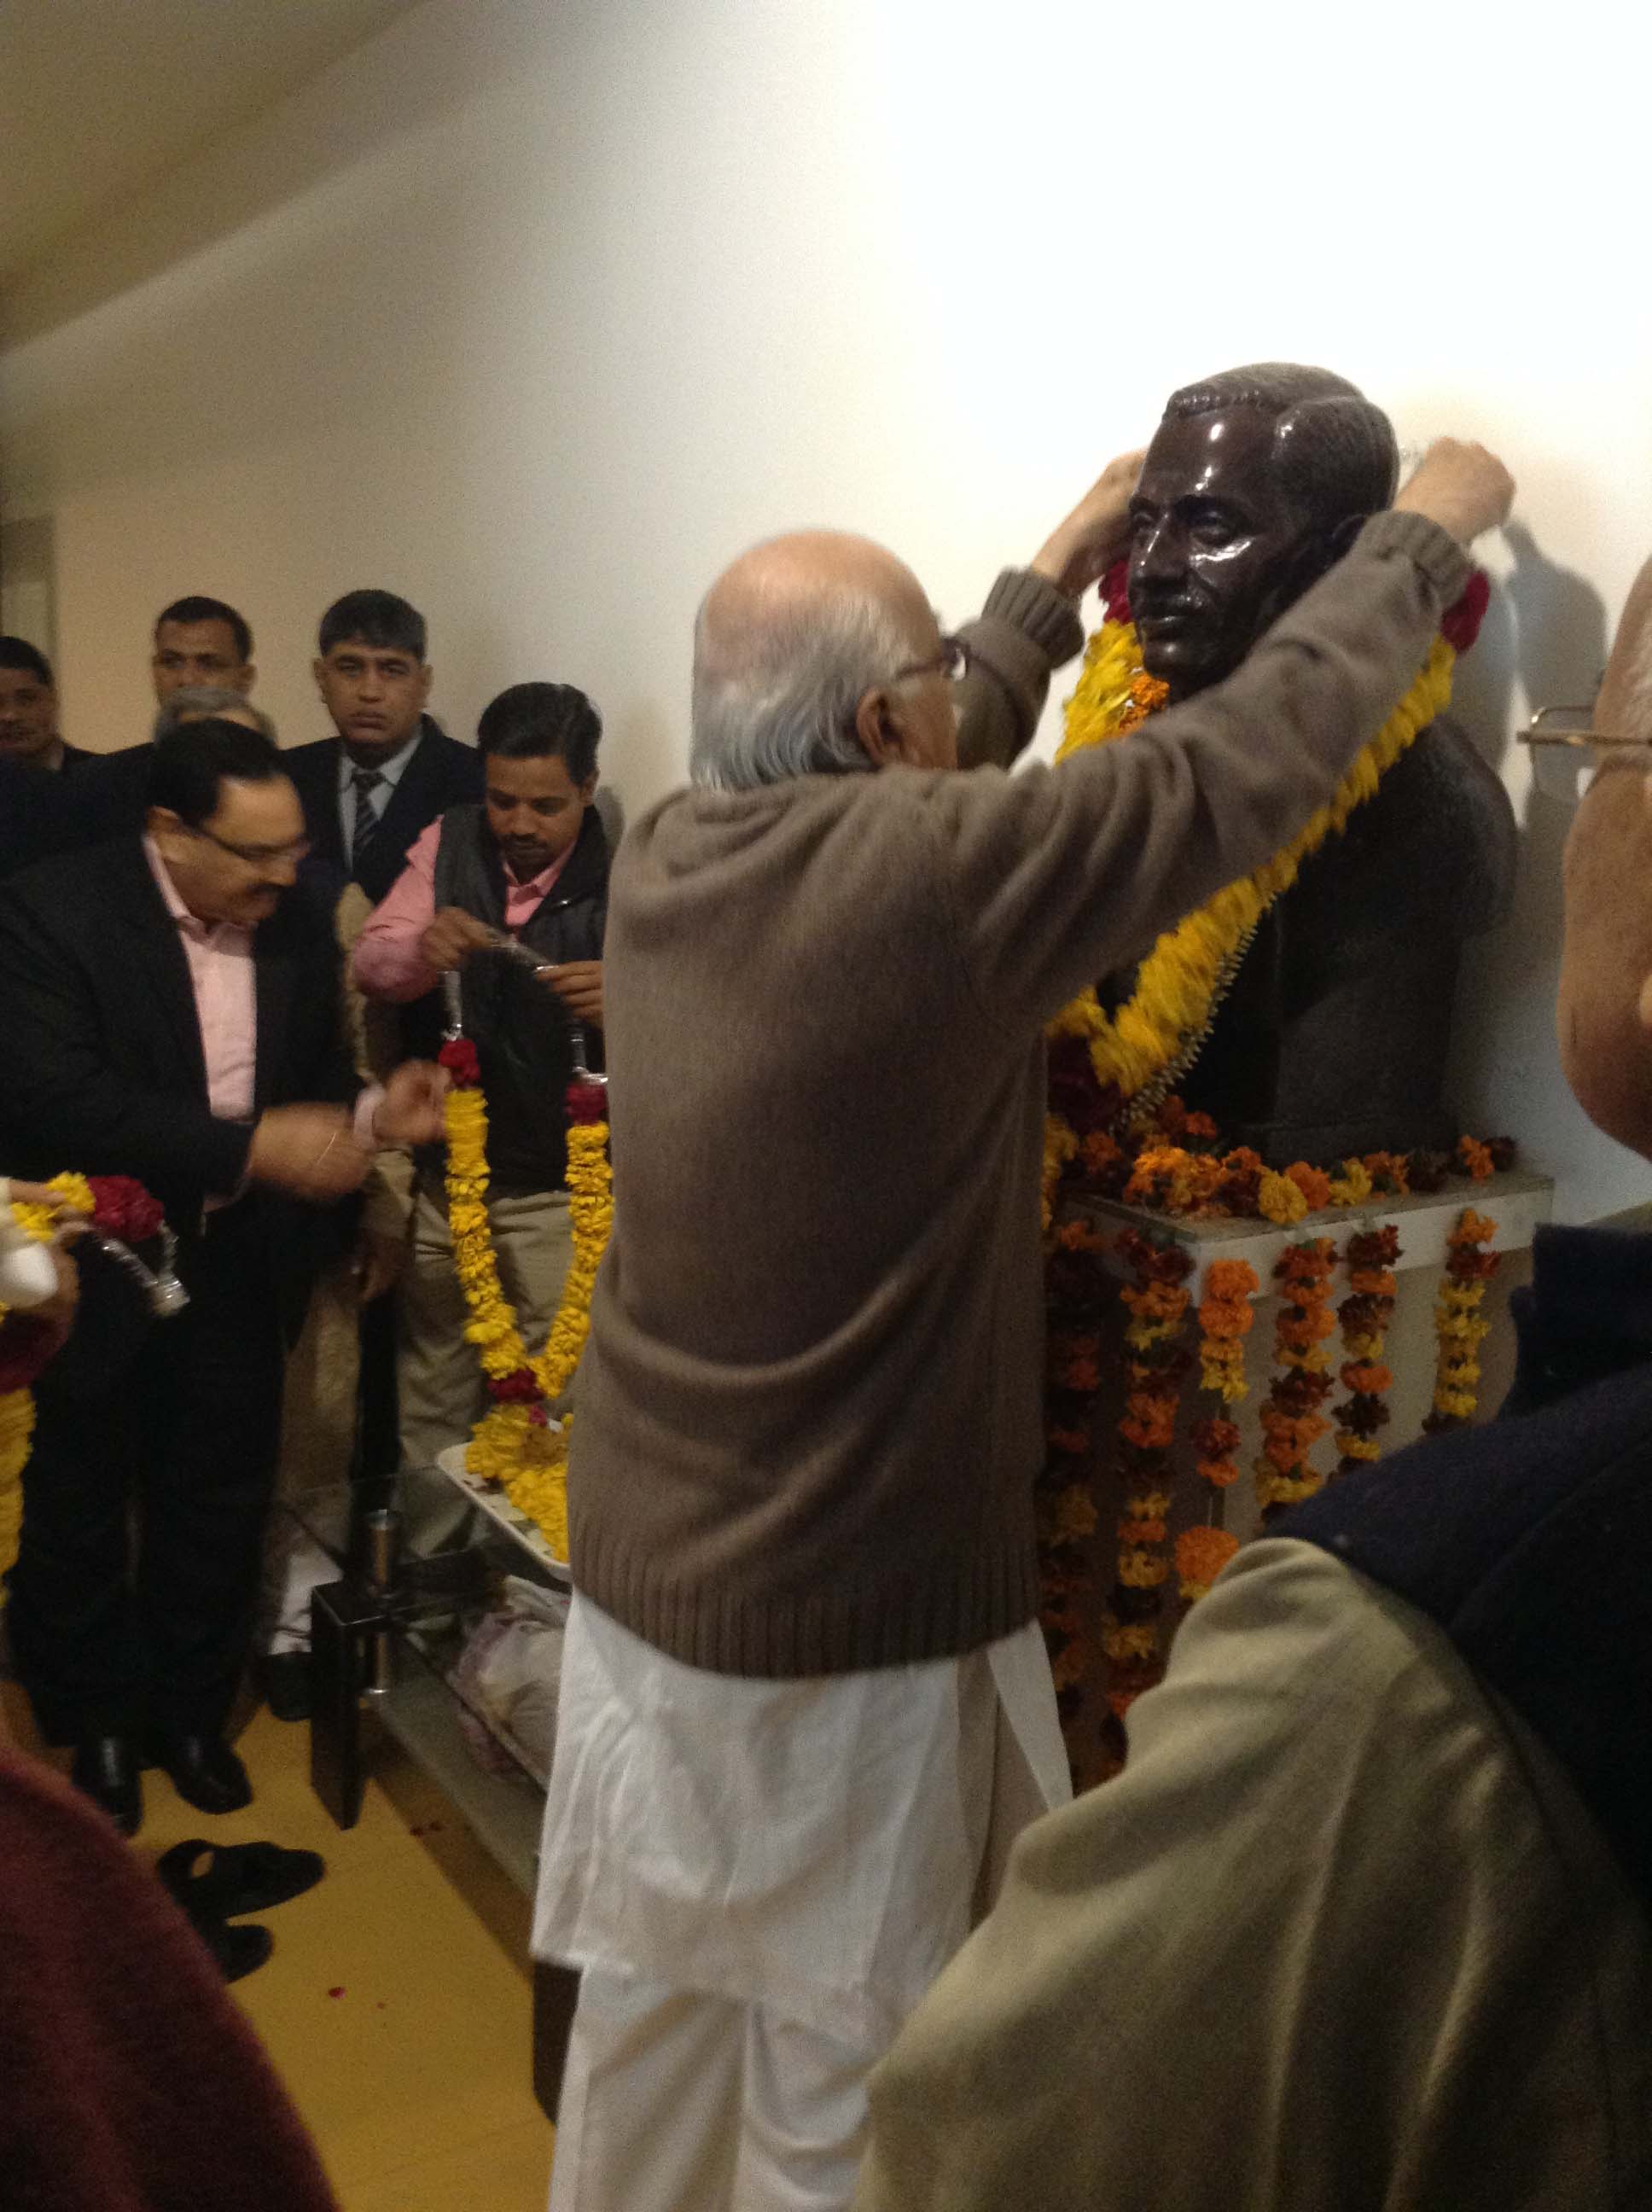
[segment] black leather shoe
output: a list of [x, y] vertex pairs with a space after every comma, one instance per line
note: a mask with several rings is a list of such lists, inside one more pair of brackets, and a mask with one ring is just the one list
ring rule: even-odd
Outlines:
[[252, 1802], [252, 1790], [243, 1764], [222, 1738], [215, 1735], [177, 1733], [157, 1736], [151, 1750], [155, 1760], [168, 1775], [179, 1796], [197, 1809], [220, 1815], [240, 1809]]
[[268, 1654], [263, 1659], [258, 1671], [264, 1698], [270, 1710], [278, 1720], [295, 1723], [307, 1721], [313, 1714], [311, 1655], [307, 1649], [284, 1652]]
[[133, 1836], [143, 1821], [140, 1767], [131, 1742], [125, 1737], [112, 1735], [85, 1738], [76, 1747], [70, 1776], [75, 1787], [101, 1808], [125, 1835]]

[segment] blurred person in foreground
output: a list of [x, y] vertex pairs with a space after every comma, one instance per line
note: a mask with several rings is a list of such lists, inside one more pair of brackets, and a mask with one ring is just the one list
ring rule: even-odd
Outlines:
[[911, 572], [865, 539], [817, 532], [755, 548], [713, 586], [696, 625], [693, 777], [627, 836], [612, 874], [604, 986], [618, 1208], [579, 1381], [569, 1501], [574, 1582], [533, 1948], [584, 1971], [562, 2092], [551, 2202], [556, 2212], [825, 2211], [847, 2203], [865, 2138], [865, 2076], [990, 1897], [1011, 1838], [1069, 1790], [1049, 1668], [1037, 1625], [1032, 1486], [1042, 1453], [1040, 1192], [1046, 1024], [1084, 982], [1138, 956], [1161, 930], [1275, 851], [1310, 815], [1407, 687], [1470, 569], [1463, 543], [1506, 514], [1513, 487], [1489, 454], [1447, 442], [1226, 682], [1058, 770], [949, 772], [1032, 729], [1052, 669], [1082, 641], [1075, 599], [1121, 550], [1140, 457], [1115, 463], [1027, 570], [1008, 572], [962, 641], [946, 639]]
[[[1496, 1422], [1425, 1441], [1334, 1485], [1238, 1555], [1180, 1631], [1164, 1684], [1132, 1706], [1125, 1772], [1022, 1839], [998, 1906], [917, 2012], [872, 2082], [872, 2148], [857, 2203], [866, 2212], [989, 2212], [1035, 2198], [1042, 2212], [1149, 2204], [1158, 2212], [1277, 2212], [1282, 2207], [1502, 2212], [1515, 2205], [1618, 2212], [1652, 2203], [1652, 1235], [1559, 1226], [1538, 1231], [1532, 1288], [1516, 1292], [1517, 1379]], [[1624, 1146], [1652, 1158], [1652, 750], [1599, 777], [1567, 845], [1558, 1031], [1566, 1079], [1590, 1119]], [[1621, 623], [1596, 720], [1652, 745], [1652, 562]]]
[[305, 843], [300, 804], [275, 749], [259, 732], [212, 718], [177, 730], [155, 747], [144, 831], [25, 870], [0, 890], [0, 1025], [9, 1059], [0, 1103], [0, 1158], [39, 1177], [61, 1169], [135, 1176], [161, 1205], [179, 1241], [177, 1264], [190, 1304], [149, 1335], [126, 1370], [61, 1384], [49, 1368], [39, 1385], [19, 1559], [9, 1584], [7, 1624], [18, 1671], [46, 1741], [75, 1746], [73, 1779], [130, 1833], [141, 1820], [140, 1765], [146, 1753], [199, 1810], [222, 1814], [248, 1802], [251, 1786], [224, 1734], [246, 1655], [277, 1450], [283, 1353], [301, 1325], [312, 1280], [340, 1231], [323, 1211], [361, 1188], [376, 1145], [432, 1140], [441, 1130], [440, 1071], [410, 1064], [380, 1091], [359, 1084], [343, 1035], [338, 955], [328, 915], [293, 888]]
[[[5, 2061], [0, 2070], [0, 2197], [44, 2212], [175, 2212], [175, 2208], [232, 2202], [240, 2212], [331, 2212], [335, 2201], [304, 2128], [198, 1936], [150, 1869], [137, 1861], [84, 1796], [10, 1742], [0, 1709], [0, 2018], [5, 2021]], [[34, 1380], [45, 1364], [37, 1340], [23, 1354], [27, 1373], [9, 1371], [19, 1331], [46, 1329], [60, 1346], [75, 1317], [77, 1276], [66, 1251], [29, 1237], [12, 1219], [13, 1202], [67, 1210], [46, 1185], [0, 1181], [0, 1390]]]

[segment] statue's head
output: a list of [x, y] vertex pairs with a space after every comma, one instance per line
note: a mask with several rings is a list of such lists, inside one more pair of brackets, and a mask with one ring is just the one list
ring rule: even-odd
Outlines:
[[1188, 696], [1233, 672], [1263, 631], [1341, 556], [1362, 519], [1391, 503], [1399, 473], [1396, 441], [1388, 417], [1347, 381], [1323, 369], [1262, 363], [1224, 373], [1175, 392], [1147, 453], [1132, 511], [1129, 596], [1148, 673], [1168, 681], [1173, 698]]

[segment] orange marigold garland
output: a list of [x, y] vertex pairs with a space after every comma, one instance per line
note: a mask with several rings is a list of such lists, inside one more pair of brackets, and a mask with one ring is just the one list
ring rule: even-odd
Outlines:
[[1181, 1598], [1190, 1605], [1205, 1597], [1216, 1577], [1238, 1549], [1237, 1539], [1222, 1527], [1200, 1524], [1187, 1528], [1177, 1539], [1175, 1549]]
[[1336, 1328], [1329, 1306], [1329, 1285], [1335, 1262], [1334, 1245], [1322, 1237], [1289, 1247], [1274, 1270], [1282, 1291], [1275, 1349], [1278, 1366], [1260, 1416], [1265, 1441], [1262, 1454], [1255, 1464], [1257, 1491], [1265, 1521], [1321, 1490], [1326, 1479], [1310, 1464], [1311, 1448], [1332, 1426], [1321, 1410], [1333, 1386], [1325, 1345]]
[[1111, 1283], [1101, 1263], [1107, 1240], [1080, 1220], [1064, 1223], [1055, 1235], [1047, 1264], [1046, 1458], [1034, 1496], [1041, 1570], [1041, 1618], [1064, 1720], [1075, 1719], [1099, 1610], [1089, 1548], [1100, 1519], [1093, 1492], [1093, 1431], [1103, 1313], [1112, 1297]]
[[1170, 1451], [1174, 1443], [1181, 1384], [1192, 1361], [1181, 1340], [1191, 1295], [1184, 1285], [1194, 1262], [1181, 1247], [1158, 1245], [1133, 1230], [1126, 1230], [1115, 1248], [1133, 1273], [1120, 1293], [1131, 1317], [1127, 1326], [1127, 1407], [1119, 1425], [1120, 1464], [1125, 1494], [1118, 1534], [1117, 1577], [1103, 1618], [1102, 1646], [1109, 1662], [1108, 1702], [1121, 1717], [1134, 1698], [1157, 1679], [1162, 1669], [1158, 1625], [1170, 1563], [1164, 1551], [1171, 1489]]
[[1340, 1378], [1350, 1396], [1335, 1408], [1336, 1441], [1341, 1457], [1334, 1474], [1339, 1477], [1382, 1456], [1377, 1437], [1393, 1417], [1385, 1400], [1394, 1378], [1382, 1358], [1397, 1297], [1397, 1279], [1394, 1270], [1401, 1252], [1398, 1230], [1392, 1225], [1352, 1236], [1346, 1249], [1351, 1293], [1338, 1309], [1343, 1355]]
[[1445, 1275], [1435, 1308], [1437, 1353], [1436, 1385], [1432, 1408], [1423, 1425], [1427, 1433], [1439, 1433], [1471, 1423], [1477, 1410], [1480, 1375], [1479, 1348], [1491, 1328], [1480, 1311], [1487, 1283], [1499, 1267], [1498, 1256], [1485, 1249], [1497, 1235], [1496, 1223], [1468, 1208], [1449, 1234]]

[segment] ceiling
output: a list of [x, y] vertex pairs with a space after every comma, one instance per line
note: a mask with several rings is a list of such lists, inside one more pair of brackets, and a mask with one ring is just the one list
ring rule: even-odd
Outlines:
[[0, 0], [0, 148], [3, 148], [3, 191], [0, 191], [0, 286], [45, 258], [55, 243], [186, 161], [207, 143], [276, 101], [404, 12], [415, 0]]

